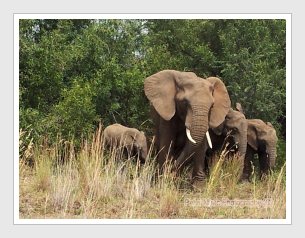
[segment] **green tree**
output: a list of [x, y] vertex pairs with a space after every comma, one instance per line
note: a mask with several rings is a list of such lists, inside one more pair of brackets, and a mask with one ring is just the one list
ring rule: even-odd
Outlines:
[[105, 126], [115, 122], [149, 131], [152, 126], [149, 120], [149, 103], [144, 94], [143, 82], [146, 77], [163, 69], [174, 69], [184, 71], [192, 71], [201, 77], [218, 76], [224, 81], [228, 88], [233, 105], [238, 101], [242, 104], [248, 118], [259, 118], [274, 123], [283, 134], [285, 130], [286, 99], [285, 82], [286, 41], [285, 20], [251, 20], [177, 19], [148, 20], [108, 19], [99, 20], [89, 19], [32, 19], [30, 20], [20, 20], [19, 65], [20, 127], [30, 129], [37, 138], [46, 135], [55, 138], [58, 133], [67, 138], [71, 137], [78, 138], [94, 129], [100, 119]]
[[285, 107], [286, 95], [285, 88], [286, 84], [285, 77], [285, 20], [228, 20], [226, 28], [220, 33], [220, 37], [223, 48], [222, 54], [223, 62], [221, 75], [227, 84], [233, 103], [237, 102], [241, 103], [248, 118], [259, 118], [265, 121], [269, 121], [276, 125], [279, 119], [286, 114]]
[[93, 131], [95, 125], [98, 120], [95, 110], [95, 105], [93, 99], [96, 93], [92, 88], [90, 84], [85, 82], [80, 78], [75, 78], [70, 89], [66, 89], [62, 91], [61, 95], [61, 99], [58, 104], [54, 105], [51, 110], [50, 114], [48, 116], [48, 122], [46, 123], [47, 129], [51, 135], [53, 134], [52, 138], [56, 137], [59, 133], [63, 138], [74, 138], [76, 142], [80, 142], [81, 135], [86, 135]]

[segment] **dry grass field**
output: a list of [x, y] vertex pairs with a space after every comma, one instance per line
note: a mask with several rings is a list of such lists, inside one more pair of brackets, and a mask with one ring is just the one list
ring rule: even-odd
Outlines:
[[240, 167], [237, 159], [224, 160], [222, 155], [214, 159], [209, 176], [200, 190], [190, 188], [189, 170], [185, 171], [183, 175], [177, 176], [170, 172], [170, 165], [162, 175], [158, 175], [154, 156], [150, 153], [145, 164], [139, 164], [135, 158], [125, 158], [118, 149], [109, 151], [105, 149], [101, 140], [101, 128], [88, 141], [84, 141], [79, 151], [75, 151], [72, 143], [59, 140], [57, 144], [51, 147], [46, 145], [34, 145], [30, 142], [25, 144], [26, 132], [20, 132], [19, 193], [19, 218], [36, 219], [56, 218], [73, 219], [102, 219], [106, 218], [127, 219], [190, 219], [194, 218], [207, 219], [221, 218], [226, 219], [236, 218], [257, 219], [284, 219], [286, 215], [285, 165], [264, 180], [259, 180], [254, 172], [252, 176], [252, 181], [248, 183], [238, 183], [238, 175]]

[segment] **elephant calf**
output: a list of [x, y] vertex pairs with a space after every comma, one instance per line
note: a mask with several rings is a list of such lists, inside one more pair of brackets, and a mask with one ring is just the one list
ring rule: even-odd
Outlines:
[[224, 122], [218, 127], [213, 129], [209, 129], [209, 134], [210, 134], [213, 147], [208, 150], [206, 156], [205, 161], [207, 169], [208, 168], [214, 153], [225, 149], [230, 151], [234, 151], [234, 153], [238, 153], [240, 160], [242, 169], [244, 167], [244, 163], [247, 147], [247, 136], [248, 122], [243, 113], [239, 111], [234, 110], [231, 108], [228, 113], [226, 117]]
[[146, 137], [143, 131], [140, 131], [134, 128], [129, 128], [119, 124], [113, 124], [106, 127], [103, 134], [105, 145], [113, 147], [121, 147], [127, 150], [128, 154], [131, 156], [138, 154], [141, 161], [144, 162], [147, 156], [147, 142]]
[[261, 177], [263, 177], [275, 166], [276, 154], [276, 146], [278, 139], [275, 129], [270, 122], [265, 123], [265, 122], [259, 119], [248, 119], [247, 146], [247, 150], [245, 160], [245, 164], [243, 172], [243, 179], [249, 180], [252, 170], [251, 161], [253, 164], [254, 154], [258, 154]]

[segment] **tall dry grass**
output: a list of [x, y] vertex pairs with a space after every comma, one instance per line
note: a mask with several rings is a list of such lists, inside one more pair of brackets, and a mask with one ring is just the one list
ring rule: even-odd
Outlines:
[[[171, 165], [167, 164], [162, 174], [159, 173], [151, 147], [145, 164], [141, 164], [137, 158], [125, 156], [122, 149], [118, 148], [106, 149], [102, 139], [102, 128], [101, 125], [92, 138], [83, 141], [80, 149], [76, 151], [73, 142], [65, 142], [59, 139], [57, 144], [50, 146], [46, 144], [42, 145], [25, 144], [23, 139], [26, 133], [20, 133], [20, 152], [19, 175], [20, 185], [19, 189], [20, 209], [20, 218], [152, 218], [267, 218], [286, 218], [286, 208], [285, 166], [262, 181], [258, 180], [254, 172], [251, 183], [238, 183], [240, 169], [240, 164], [237, 158], [225, 159], [224, 154], [216, 156], [210, 164], [210, 174], [201, 190], [194, 190], [190, 188], [190, 170], [186, 170], [179, 176], [172, 172]], [[30, 158], [34, 161], [32, 167], [26, 163]]]

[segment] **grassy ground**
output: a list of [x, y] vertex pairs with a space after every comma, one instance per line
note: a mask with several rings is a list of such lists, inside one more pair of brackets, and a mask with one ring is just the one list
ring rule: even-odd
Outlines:
[[238, 183], [238, 176], [240, 168], [238, 159], [224, 160], [222, 156], [217, 157], [211, 167], [210, 175], [199, 189], [191, 189], [188, 169], [179, 178], [168, 170], [158, 177], [154, 157], [150, 155], [145, 164], [138, 164], [134, 158], [127, 159], [117, 150], [110, 151], [103, 149], [103, 144], [100, 140], [101, 129], [93, 137], [91, 142], [84, 142], [79, 151], [74, 151], [72, 143], [59, 141], [56, 145], [51, 147], [44, 145], [35, 146], [30, 142], [25, 143], [25, 133], [21, 132], [20, 139], [19, 188], [19, 218], [88, 218], [92, 219], [115, 218], [138, 218], [161, 219], [176, 218], [180, 219], [189, 218], [202, 218], [206, 219], [223, 218], [285, 218], [286, 212], [285, 166], [264, 180], [258, 180], [254, 172], [251, 183]]

